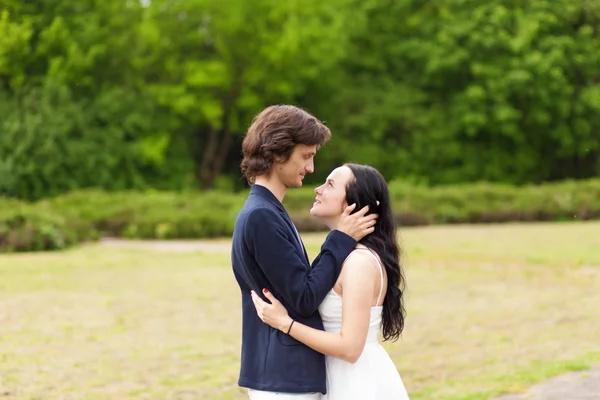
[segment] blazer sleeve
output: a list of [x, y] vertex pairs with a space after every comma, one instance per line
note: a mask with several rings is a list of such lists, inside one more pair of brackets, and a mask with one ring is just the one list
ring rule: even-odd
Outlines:
[[245, 236], [247, 244], [261, 270], [272, 285], [272, 290], [275, 296], [300, 316], [307, 317], [311, 315], [316, 311], [328, 292], [332, 289], [340, 273], [344, 261], [356, 245], [356, 241], [348, 235], [336, 230], [330, 232], [322, 246], [320, 254], [316, 258], [310, 270], [292, 242], [288, 238], [289, 227], [283, 223], [276, 211], [268, 208], [259, 208], [252, 211], [247, 220]]

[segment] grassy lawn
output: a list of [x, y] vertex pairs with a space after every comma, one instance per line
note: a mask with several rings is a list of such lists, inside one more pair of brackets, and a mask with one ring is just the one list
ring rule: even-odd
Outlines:
[[[108, 247], [95, 244], [60, 253], [0, 255], [0, 397], [4, 399], [119, 399], [248, 399], [244, 391], [236, 387], [240, 340], [240, 294], [232, 275], [227, 251], [172, 252]], [[400, 341], [385, 345], [399, 369], [413, 400], [487, 399], [502, 392], [524, 390], [528, 385], [561, 372], [582, 369], [600, 360], [600, 222], [523, 225], [463, 226], [404, 229], [400, 235], [408, 281], [406, 329]], [[324, 234], [303, 235], [311, 257], [316, 255]]]

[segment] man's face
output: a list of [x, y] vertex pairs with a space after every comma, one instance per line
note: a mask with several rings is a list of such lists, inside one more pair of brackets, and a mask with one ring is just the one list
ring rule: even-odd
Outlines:
[[284, 184], [286, 188], [298, 188], [302, 186], [304, 177], [307, 173], [314, 173], [314, 157], [316, 154], [317, 148], [316, 144], [311, 146], [307, 145], [298, 144], [287, 161], [283, 163], [277, 162], [275, 164], [274, 172], [280, 181]]

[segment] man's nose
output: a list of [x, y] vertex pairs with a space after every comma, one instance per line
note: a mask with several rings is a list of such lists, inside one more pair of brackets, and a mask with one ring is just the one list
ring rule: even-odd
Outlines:
[[314, 163], [312, 160], [306, 165], [305, 169], [307, 173], [313, 173], [314, 171]]

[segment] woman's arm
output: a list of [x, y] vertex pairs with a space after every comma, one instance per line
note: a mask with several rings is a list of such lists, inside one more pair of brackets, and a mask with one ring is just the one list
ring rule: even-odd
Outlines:
[[327, 332], [312, 328], [298, 322], [294, 322], [290, 329], [293, 320], [288, 316], [287, 311], [271, 293], [266, 291], [265, 295], [273, 304], [266, 303], [253, 292], [252, 295], [257, 312], [262, 321], [286, 334], [290, 330], [289, 335], [320, 353], [339, 358], [352, 363], [356, 362], [362, 353], [368, 333], [373, 294], [378, 271], [375, 262], [372, 257], [361, 252], [353, 252], [346, 261], [342, 270], [341, 281], [343, 292], [342, 315], [342, 327], [340, 333]]
[[[308, 275], [306, 268], [306, 260], [302, 259], [296, 245], [289, 240], [296, 242], [296, 238], [288, 238], [290, 227], [281, 219], [279, 211], [269, 208], [256, 208], [249, 213], [245, 230], [245, 243], [255, 259], [261, 271], [267, 279], [270, 285], [268, 289], [274, 292], [285, 305], [297, 315], [307, 317], [314, 314], [330, 289], [338, 279], [341, 269], [341, 265], [356, 245], [356, 240], [350, 235], [355, 235], [359, 239], [373, 230], [376, 215], [372, 214], [364, 216], [369, 206], [363, 207], [360, 211], [350, 214], [356, 205], [345, 208], [337, 230], [330, 232], [322, 246], [319, 255], [312, 264]], [[254, 271], [242, 271], [247, 275], [254, 275]], [[283, 259], [286, 263], [284, 269], [281, 264]], [[261, 290], [261, 286], [252, 289]]]

